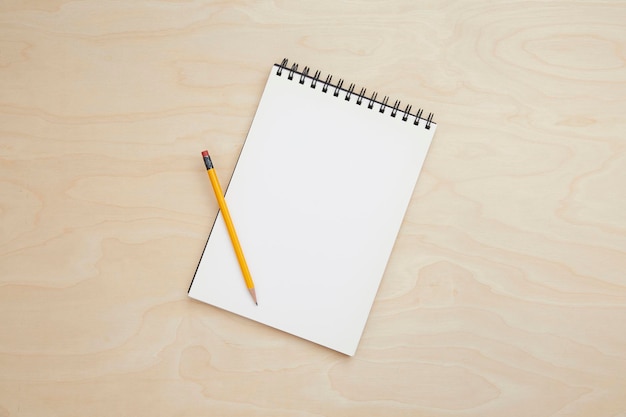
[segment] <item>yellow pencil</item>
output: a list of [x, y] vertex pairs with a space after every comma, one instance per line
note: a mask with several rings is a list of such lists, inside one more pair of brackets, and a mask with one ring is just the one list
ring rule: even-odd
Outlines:
[[210, 181], [221, 211], [234, 249], [247, 287], [252, 297], [254, 302], [258, 305], [253, 281], [239, 241], [221, 188], [211, 160], [208, 151], [204, 150], [202, 154]]

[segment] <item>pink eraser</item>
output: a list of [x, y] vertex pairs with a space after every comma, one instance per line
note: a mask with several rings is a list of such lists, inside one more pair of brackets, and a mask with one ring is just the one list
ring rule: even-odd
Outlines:
[[203, 150], [205, 151], [202, 151], [202, 156], [205, 157], [209, 157], [208, 151], [207, 150]]

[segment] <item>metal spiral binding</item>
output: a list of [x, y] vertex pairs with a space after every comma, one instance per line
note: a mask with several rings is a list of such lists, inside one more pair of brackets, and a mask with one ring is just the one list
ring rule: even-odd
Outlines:
[[386, 109], [389, 98], [390, 97], [386, 96], [383, 98], [383, 102], [381, 104], [379, 111], [380, 113], [384, 113], [385, 109]]
[[350, 101], [350, 98], [353, 93], [355, 86], [355, 84], [353, 83], [351, 83], [346, 94], [345, 99], [346, 101]]
[[300, 79], [299, 83], [302, 84], [304, 84], [305, 79], [308, 75], [309, 69], [308, 65], [307, 67], [305, 67], [301, 75], [300, 74]]
[[338, 83], [335, 87], [335, 90], [333, 94], [334, 97], [338, 97], [339, 91], [343, 89], [342, 88], [344, 81], [343, 79], [340, 79]]
[[368, 105], [368, 109], [373, 109], [373, 105], [376, 101], [376, 100], [378, 93], [376, 92], [374, 92], [371, 97]]
[[398, 110], [399, 104], [400, 106], [400, 101], [398, 100], [396, 100], [391, 113], [391, 117], [394, 117], [395, 119]]
[[361, 88], [361, 90], [358, 97], [357, 102], [358, 105], [361, 105], [363, 97], [364, 97], [366, 90], [366, 88]]
[[325, 94], [327, 91], [328, 87], [331, 83], [332, 79], [332, 75], [329, 74], [327, 77], [323, 87], [322, 90]]
[[296, 73], [298, 68], [298, 64], [296, 63], [295, 62], [292, 66], [290, 71], [289, 72], [288, 79], [290, 80], [294, 79], [293, 78], [294, 73]]
[[[427, 117], [423, 118], [423, 109], [419, 109], [415, 114], [411, 113], [412, 106], [409, 103], [404, 110], [400, 110], [400, 100], [395, 100], [393, 106], [389, 106], [389, 96], [384, 96], [382, 101], [377, 101], [378, 93], [374, 91], [369, 98], [366, 96], [366, 88], [361, 88], [357, 95], [356, 104], [361, 105], [364, 99], [369, 100], [367, 107], [369, 109], [373, 109], [375, 105], [379, 105], [379, 113], [384, 114], [387, 108], [391, 108], [390, 116], [395, 118], [399, 111], [402, 115], [401, 120], [406, 122], [410, 117], [414, 117], [413, 125], [419, 126], [421, 121], [425, 122], [425, 128], [429, 130], [433, 122], [434, 113], [429, 113]], [[288, 70], [288, 80], [292, 80], [296, 73], [299, 77], [298, 84], [304, 84], [306, 79], [310, 80], [310, 88], [315, 89], [320, 80], [321, 72], [317, 69], [313, 76], [309, 75], [310, 68], [307, 66], [299, 73], [297, 63], [293, 63], [290, 68], [288, 65], [289, 61], [285, 58], [278, 66], [276, 73], [277, 76], [282, 76], [283, 70]], [[355, 84], [351, 83], [347, 89], [343, 88], [344, 80], [340, 79], [337, 84], [332, 84], [332, 75], [328, 74], [322, 86], [322, 92], [327, 93], [329, 87], [334, 88], [333, 96], [338, 97], [340, 92], [345, 93], [345, 100], [349, 102], [355, 90]]]
[[311, 82], [311, 83], [310, 87], [314, 89], [315, 89], [317, 83], [321, 74], [322, 73], [318, 70], [316, 70], [315, 74]]

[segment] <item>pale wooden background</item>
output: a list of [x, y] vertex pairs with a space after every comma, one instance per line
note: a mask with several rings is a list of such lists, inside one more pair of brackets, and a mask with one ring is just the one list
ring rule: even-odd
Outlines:
[[[0, 416], [493, 416], [626, 416], [626, 2], [576, 2], [246, 1], [5, 1], [0, 2]], [[224, 184], [230, 177], [271, 65], [285, 57], [435, 113], [438, 130], [356, 356], [351, 358], [187, 299], [186, 292], [217, 209], [199, 151], [210, 148]]]

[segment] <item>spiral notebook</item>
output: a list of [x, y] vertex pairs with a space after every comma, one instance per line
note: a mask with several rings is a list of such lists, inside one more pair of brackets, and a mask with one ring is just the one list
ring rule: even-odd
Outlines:
[[247, 289], [221, 214], [217, 215], [189, 290], [189, 297], [349, 355], [354, 356], [436, 127], [431, 114], [423, 118], [423, 112], [380, 96], [331, 77], [284, 61], [272, 68], [254, 118], [225, 195], [256, 289], [258, 306], [254, 304]]

